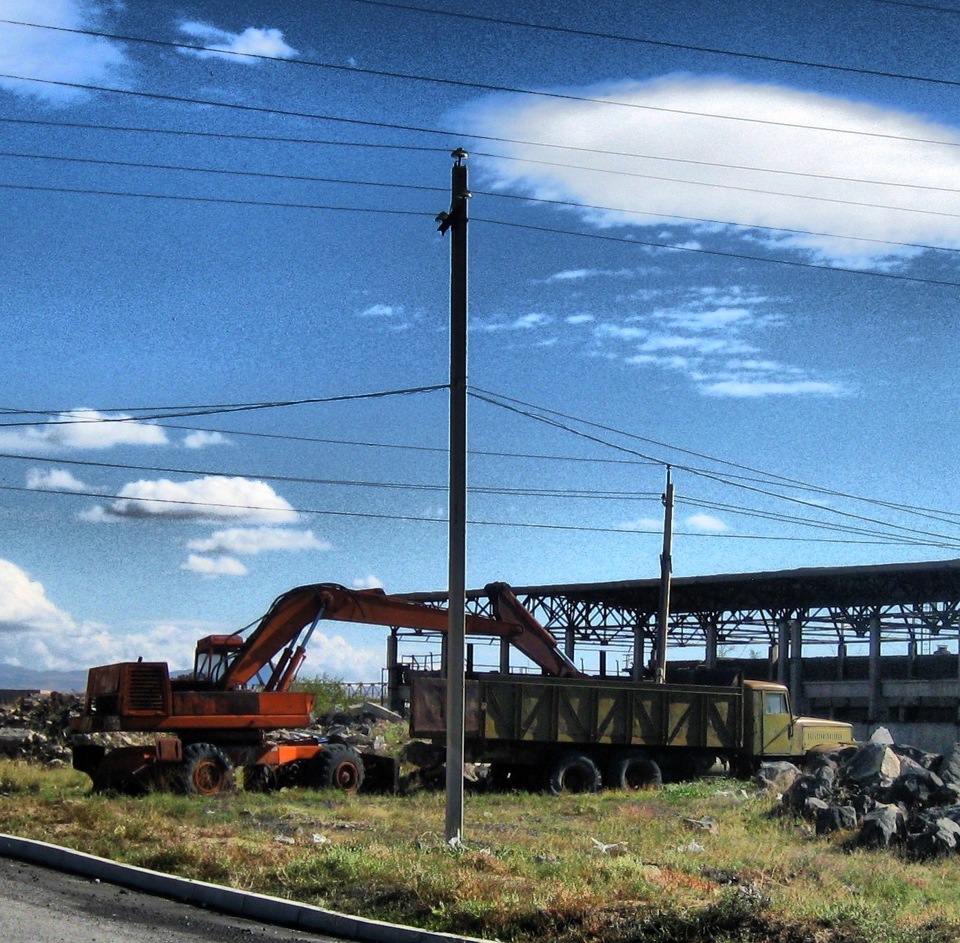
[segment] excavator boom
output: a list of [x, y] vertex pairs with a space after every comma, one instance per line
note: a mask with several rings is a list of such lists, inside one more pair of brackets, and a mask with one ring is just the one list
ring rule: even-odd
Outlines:
[[[279, 596], [242, 647], [222, 678], [221, 685], [227, 689], [245, 684], [306, 629], [310, 632], [320, 620], [339, 621], [446, 632], [449, 625], [448, 610], [410, 601], [386, 594], [380, 590], [351, 590], [336, 584], [322, 583], [298, 587]], [[505, 638], [550, 675], [564, 677], [582, 675], [559, 649], [556, 640], [522, 606], [506, 584], [498, 583], [488, 587], [498, 618], [492, 619], [470, 614], [466, 616], [465, 629], [468, 634]], [[283, 690], [288, 686], [295, 671], [280, 671], [274, 689]], [[303, 652], [304, 640], [297, 652]]]

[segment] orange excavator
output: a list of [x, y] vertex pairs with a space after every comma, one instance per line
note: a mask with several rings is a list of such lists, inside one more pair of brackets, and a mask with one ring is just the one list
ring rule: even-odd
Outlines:
[[[243, 767], [246, 789], [267, 790], [291, 784], [356, 792], [365, 781], [388, 787], [396, 779], [396, 764], [390, 758], [360, 753], [343, 740], [285, 733], [310, 726], [313, 694], [290, 690], [304, 660], [311, 635], [322, 620], [358, 623], [447, 632], [448, 610], [385, 594], [382, 590], [350, 590], [334, 583], [299, 586], [279, 596], [247, 638], [239, 634], [211, 636], [198, 640], [193, 673], [171, 677], [167, 663], [136, 661], [90, 668], [82, 713], [70, 723], [75, 736], [74, 767], [90, 775], [95, 789], [139, 792], [159, 788], [209, 796], [234, 789], [236, 767]], [[504, 638], [550, 676], [562, 677], [582, 676], [554, 639], [521, 604], [507, 583], [492, 583], [486, 588], [495, 618], [466, 615], [466, 633]], [[108, 749], [92, 741], [90, 735], [114, 731], [157, 734], [152, 744]]]

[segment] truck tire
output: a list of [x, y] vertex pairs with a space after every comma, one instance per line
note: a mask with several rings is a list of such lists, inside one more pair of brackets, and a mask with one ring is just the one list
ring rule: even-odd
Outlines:
[[547, 787], [550, 793], [557, 796], [567, 793], [594, 793], [600, 790], [602, 783], [601, 774], [596, 764], [587, 754], [571, 751], [558, 757], [550, 769], [547, 781]]
[[235, 774], [233, 764], [219, 748], [209, 743], [195, 743], [185, 747], [178, 777], [179, 791], [192, 795], [210, 796], [223, 793], [232, 792], [235, 787]]
[[362, 759], [356, 749], [341, 743], [329, 743], [321, 751], [313, 760], [308, 778], [310, 787], [320, 789], [336, 789], [349, 794], [355, 794], [362, 785], [364, 777], [364, 768]]
[[662, 787], [662, 774], [659, 766], [645, 751], [630, 750], [616, 754], [609, 768], [608, 786], [613, 789], [633, 790], [658, 789]]

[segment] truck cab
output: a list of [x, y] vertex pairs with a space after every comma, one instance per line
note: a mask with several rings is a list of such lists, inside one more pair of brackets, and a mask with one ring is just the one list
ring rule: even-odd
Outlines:
[[798, 758], [817, 747], [828, 745], [850, 745], [854, 743], [852, 727], [849, 723], [818, 718], [797, 717], [792, 714], [788, 689], [779, 683], [745, 680], [744, 685], [746, 697], [745, 712], [746, 740], [754, 757], [771, 758]]

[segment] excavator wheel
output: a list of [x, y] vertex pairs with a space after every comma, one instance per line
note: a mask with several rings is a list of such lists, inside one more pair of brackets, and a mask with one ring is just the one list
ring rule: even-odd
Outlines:
[[219, 748], [210, 743], [195, 743], [185, 747], [179, 773], [179, 790], [190, 795], [210, 796], [233, 791], [235, 787], [235, 776], [233, 764]]
[[343, 743], [329, 743], [311, 762], [306, 785], [319, 789], [335, 789], [350, 794], [356, 793], [361, 787], [364, 777], [364, 767], [362, 759], [355, 749]]

